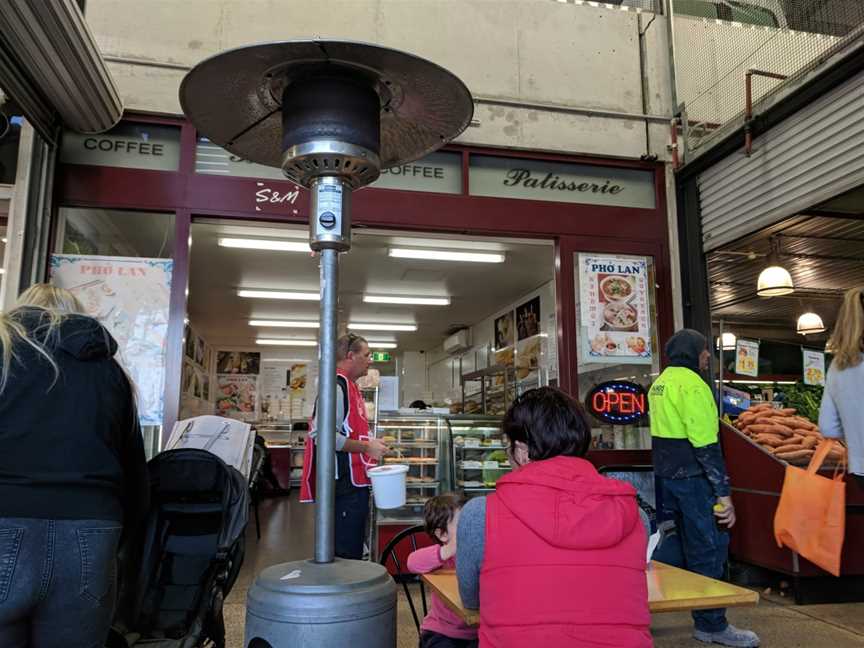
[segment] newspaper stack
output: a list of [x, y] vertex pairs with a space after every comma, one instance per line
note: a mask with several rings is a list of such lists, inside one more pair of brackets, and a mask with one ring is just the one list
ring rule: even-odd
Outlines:
[[234, 467], [248, 479], [250, 476], [255, 436], [249, 424], [239, 420], [207, 415], [178, 421], [174, 426], [165, 450], [188, 448], [206, 450], [218, 456], [227, 464]]

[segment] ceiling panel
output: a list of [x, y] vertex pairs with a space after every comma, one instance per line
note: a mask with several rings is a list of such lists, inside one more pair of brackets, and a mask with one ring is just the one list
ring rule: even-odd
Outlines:
[[[801, 341], [795, 332], [797, 317], [805, 310], [813, 310], [819, 314], [829, 329], [833, 326], [844, 290], [864, 283], [864, 220], [805, 214], [793, 218], [708, 254], [708, 270], [710, 286], [710, 300], [713, 318], [747, 326], [762, 325], [788, 331], [787, 339]], [[772, 236], [776, 236], [780, 247], [782, 264], [792, 276], [797, 290], [791, 296], [760, 298], [755, 293], [759, 273], [767, 265]]]
[[[398, 340], [399, 350], [430, 350], [440, 345], [450, 330], [477, 323], [554, 278], [553, 244], [544, 241], [418, 236], [366, 230], [354, 230], [352, 251], [340, 257], [340, 320], [418, 324], [417, 333], [367, 333], [367, 338]], [[306, 228], [246, 226], [209, 221], [193, 224], [192, 235], [189, 316], [193, 325], [210, 343], [223, 346], [254, 346], [255, 336], [313, 338], [315, 330], [254, 328], [248, 325], [248, 319], [318, 319], [319, 302], [306, 302], [240, 298], [236, 294], [238, 288], [318, 291], [318, 260], [309, 254], [224, 248], [217, 245], [220, 236], [307, 238]], [[389, 258], [386, 251], [393, 245], [503, 250], [507, 258], [503, 264], [460, 263]], [[399, 306], [362, 303], [363, 293], [403, 296], [451, 296], [451, 306]]]

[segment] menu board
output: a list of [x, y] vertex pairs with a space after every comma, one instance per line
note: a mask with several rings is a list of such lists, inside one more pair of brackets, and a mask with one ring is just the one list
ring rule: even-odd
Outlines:
[[755, 341], [740, 339], [736, 340], [736, 355], [735, 372], [740, 375], [755, 377], [759, 375], [758, 365], [759, 367], [759, 343]]
[[823, 352], [805, 349], [802, 349], [803, 359], [803, 381], [805, 385], [825, 386], [825, 355]]
[[652, 362], [650, 305], [649, 300], [648, 259], [643, 257], [604, 256], [579, 254], [579, 268], [581, 323], [588, 333], [584, 337], [587, 354], [596, 363], [618, 364], [622, 361], [639, 364]]
[[265, 365], [261, 367], [260, 393], [262, 398], [269, 397], [273, 399], [277, 399], [281, 397], [287, 385], [287, 381], [289, 370], [283, 365]]
[[164, 406], [164, 386], [166, 371], [166, 349], [173, 261], [164, 259], [136, 258], [54, 254], [49, 262], [52, 282], [56, 285], [70, 290], [84, 305], [86, 313], [100, 321], [114, 337], [118, 345], [118, 359], [129, 372], [137, 392], [139, 420], [142, 426], [162, 425]]

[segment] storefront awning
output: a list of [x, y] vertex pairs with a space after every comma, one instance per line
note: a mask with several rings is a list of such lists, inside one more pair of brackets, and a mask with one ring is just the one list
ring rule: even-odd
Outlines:
[[74, 0], [4, 0], [0, 5], [0, 86], [20, 107], [23, 113], [41, 135], [52, 142], [56, 135], [56, 126], [60, 124], [78, 132], [95, 133], [108, 130], [119, 121], [123, 109], [119, 94], [81, 12]]

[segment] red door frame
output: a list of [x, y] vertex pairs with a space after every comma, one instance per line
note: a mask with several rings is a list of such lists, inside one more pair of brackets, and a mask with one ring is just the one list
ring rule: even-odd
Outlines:
[[[353, 196], [352, 217], [354, 227], [369, 227], [407, 231], [549, 239], [555, 241], [556, 308], [558, 317], [559, 385], [567, 392], [578, 395], [573, 253], [580, 252], [650, 255], [656, 260], [659, 338], [662, 342], [672, 334], [672, 299], [665, 189], [665, 171], [662, 163], [503, 150], [463, 146], [447, 146], [447, 150], [462, 153], [463, 193], [456, 195], [365, 188]], [[170, 212], [175, 214], [174, 274], [172, 283], [165, 399], [165, 436], [178, 415], [182, 361], [182, 341], [189, 276], [189, 239], [192, 221], [196, 216], [306, 224], [308, 220], [308, 196], [304, 190], [290, 209], [265, 203], [256, 211], [255, 195], [260, 179], [195, 174], [196, 131], [187, 120], [135, 115], [127, 120], [180, 127], [181, 148], [179, 168], [176, 172], [60, 164], [56, 175], [55, 202], [56, 206]], [[641, 209], [469, 196], [468, 164], [471, 155], [488, 155], [653, 171], [655, 188], [655, 209]], [[268, 180], [265, 184], [286, 193], [296, 188], [290, 181]]]

